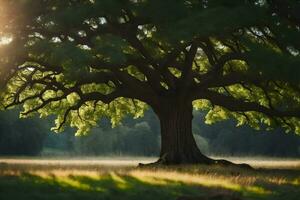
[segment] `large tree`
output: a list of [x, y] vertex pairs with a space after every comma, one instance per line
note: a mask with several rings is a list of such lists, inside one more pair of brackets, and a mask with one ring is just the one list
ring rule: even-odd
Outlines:
[[209, 110], [205, 121], [209, 123], [230, 118], [236, 118], [238, 125], [247, 124], [255, 128], [281, 126], [290, 131], [300, 132], [300, 62], [299, 53], [300, 47], [299, 0], [280, 1], [230, 0], [52, 0], [1, 0], [0, 32], [2, 36], [1, 57], [2, 100], [5, 107], [13, 107], [20, 104], [24, 106], [23, 116], [39, 113], [42, 117], [55, 114], [57, 117], [55, 130], [60, 131], [67, 124], [78, 128], [78, 135], [88, 132], [91, 127], [96, 125], [100, 117], [109, 116], [114, 126], [126, 115], [140, 117], [146, 108], [151, 107], [159, 118], [161, 126], [161, 145], [160, 162], [167, 164], [190, 163], [204, 163], [208, 164], [217, 162], [200, 153], [193, 137], [191, 124], [193, 108]]

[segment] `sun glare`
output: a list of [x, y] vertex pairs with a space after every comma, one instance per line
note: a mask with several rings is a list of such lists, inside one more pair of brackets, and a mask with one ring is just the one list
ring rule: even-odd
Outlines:
[[10, 37], [1, 37], [0, 40], [0, 45], [6, 45], [10, 43], [11, 41], [12, 43], [12, 38]]

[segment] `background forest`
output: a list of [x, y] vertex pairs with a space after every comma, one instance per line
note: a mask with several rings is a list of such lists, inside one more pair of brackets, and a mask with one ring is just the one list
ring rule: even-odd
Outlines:
[[[11, 110], [0, 114], [0, 154], [5, 155], [48, 155], [52, 156], [69, 155], [79, 156], [83, 155], [96, 156], [102, 155], [117, 156], [125, 155], [126, 156], [156, 156], [159, 154], [160, 142], [160, 132], [158, 120], [152, 111], [148, 111], [143, 118], [138, 119], [126, 118], [120, 126], [111, 129], [111, 124], [108, 119], [104, 119], [99, 123], [99, 127], [93, 129], [90, 134], [78, 137], [74, 136], [75, 130], [70, 128], [61, 133], [55, 133], [51, 131], [53, 119], [42, 120], [38, 118], [22, 119], [18, 119], [17, 111]], [[300, 138], [294, 134], [285, 132], [279, 129], [270, 131], [264, 130], [257, 131], [246, 126], [236, 127], [236, 123], [233, 121], [220, 122], [213, 125], [208, 125], [204, 123], [204, 119], [205, 113], [194, 111], [193, 130], [198, 145], [204, 153], [217, 156], [253, 156], [296, 157], [300, 157]]]

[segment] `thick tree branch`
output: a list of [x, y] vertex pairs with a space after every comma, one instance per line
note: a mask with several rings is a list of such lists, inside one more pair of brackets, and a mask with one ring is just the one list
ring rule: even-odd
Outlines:
[[196, 42], [194, 42], [190, 47], [189, 51], [185, 52], [186, 56], [183, 69], [182, 70], [182, 74], [179, 83], [180, 84], [179, 87], [180, 93], [184, 93], [181, 95], [186, 96], [189, 87], [193, 81], [192, 73], [192, 69], [194, 60], [197, 53], [198, 47], [198, 43]]
[[195, 95], [195, 99], [206, 99], [212, 102], [212, 104], [221, 106], [233, 112], [247, 112], [252, 111], [262, 113], [272, 118], [276, 117], [280, 118], [287, 117], [295, 117], [300, 118], [300, 107], [297, 111], [296, 109], [290, 110], [284, 110], [274, 109], [268, 108], [259, 104], [255, 102], [247, 102], [241, 99], [237, 99], [233, 97], [222, 94], [209, 90], [201, 90], [200, 92], [199, 90], [197, 95]]
[[[171, 74], [169, 70], [165, 70], [160, 66], [159, 65], [159, 61], [156, 61], [150, 54], [139, 39], [135, 36], [127, 34], [123, 34], [127, 41], [137, 50], [141, 53], [141, 54], [146, 60], [156, 71], [156, 73], [159, 73], [164, 77], [165, 81], [171, 88], [175, 88], [175, 77]], [[154, 71], [153, 72], [154, 74]]]

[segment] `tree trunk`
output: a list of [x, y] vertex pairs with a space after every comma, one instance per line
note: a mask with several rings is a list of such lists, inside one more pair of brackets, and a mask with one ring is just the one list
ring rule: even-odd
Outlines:
[[192, 113], [193, 111], [192, 104], [181, 104], [168, 101], [161, 107], [157, 113], [160, 121], [161, 129], [161, 149], [160, 158], [158, 162], [164, 164], [203, 164], [212, 164], [214, 161], [202, 154], [197, 145], [193, 136], [192, 131], [192, 120], [193, 116]]
[[229, 161], [225, 160], [216, 160], [209, 158], [202, 154], [197, 145], [192, 133], [192, 128], [193, 110], [192, 103], [178, 103], [179, 101], [168, 100], [158, 106], [159, 107], [152, 107], [159, 118], [161, 129], [161, 151], [159, 160], [157, 162], [149, 164], [144, 164], [140, 163], [140, 167], [146, 166], [150, 166], [158, 164], [168, 165], [187, 164], [216, 164], [224, 166], [234, 166], [249, 169], [253, 169], [250, 165], [242, 163], [243, 164], [235, 164]]

